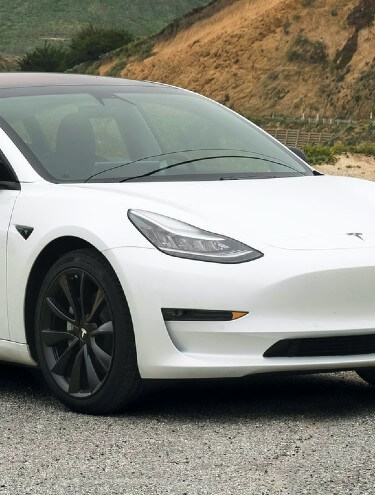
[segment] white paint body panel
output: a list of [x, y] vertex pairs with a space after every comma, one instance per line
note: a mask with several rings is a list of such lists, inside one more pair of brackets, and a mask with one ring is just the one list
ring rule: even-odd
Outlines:
[[29, 366], [36, 366], [36, 364], [32, 358], [27, 344], [22, 344], [14, 342], [7, 340], [0, 340], [0, 361], [19, 364]]
[[[316, 337], [375, 333], [375, 310], [373, 302], [373, 288], [375, 284], [375, 249], [362, 250], [362, 257], [356, 249], [336, 251], [306, 251], [268, 250], [263, 258], [254, 262], [231, 266], [194, 263], [167, 257], [156, 251], [122, 248], [106, 252], [127, 292], [135, 327], [137, 343], [141, 373], [144, 377], [174, 378], [242, 376], [248, 374], [274, 371], [340, 368], [375, 365], [375, 355], [326, 357], [322, 358], [264, 359], [263, 352], [280, 339], [295, 337]], [[180, 307], [212, 309], [232, 309], [249, 312], [248, 316], [231, 322], [163, 322], [159, 307]]]
[[[58, 185], [45, 182], [24, 183], [14, 208], [9, 231], [7, 285], [10, 341], [26, 344], [23, 309], [25, 289], [30, 271], [41, 250], [53, 240], [62, 236], [76, 236], [89, 242], [106, 256], [116, 271], [128, 300], [135, 329], [139, 368], [144, 378], [230, 377], [269, 371], [348, 368], [375, 365], [375, 355], [310, 358], [263, 358], [263, 352], [278, 340], [285, 338], [375, 333], [374, 289], [375, 285], [375, 225], [375, 185], [365, 181], [325, 176], [282, 179], [213, 182]], [[265, 257], [252, 262], [235, 265], [223, 265], [169, 257], [153, 248], [127, 219], [128, 208], [148, 210], [173, 217], [202, 228], [238, 239], [263, 252]], [[178, 322], [165, 324], [161, 314], [162, 307], [249, 311], [248, 316], [234, 322]], [[15, 229], [16, 224], [34, 226], [34, 233], [26, 242]], [[18, 353], [9, 351], [9, 359], [24, 363], [28, 356], [23, 345]], [[9, 345], [0, 342], [1, 357], [5, 356]], [[348, 234], [352, 232], [362, 232], [364, 241]]]

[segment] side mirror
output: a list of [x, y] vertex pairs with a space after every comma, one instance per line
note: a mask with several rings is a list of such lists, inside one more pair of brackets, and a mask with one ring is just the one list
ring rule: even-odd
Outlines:
[[20, 190], [21, 188], [19, 183], [14, 181], [0, 181], [0, 191], [3, 190]]
[[309, 161], [307, 157], [304, 152], [300, 149], [295, 147], [289, 147], [290, 150], [296, 155], [307, 163], [309, 163]]
[[20, 185], [13, 173], [9, 169], [7, 165], [2, 161], [0, 156], [0, 190], [20, 190]]

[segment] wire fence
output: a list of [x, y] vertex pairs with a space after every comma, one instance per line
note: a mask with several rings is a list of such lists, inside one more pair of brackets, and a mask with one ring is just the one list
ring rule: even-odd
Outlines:
[[313, 145], [322, 145], [326, 144], [330, 142], [334, 134], [327, 132], [309, 132], [298, 129], [274, 129], [267, 129], [267, 132], [277, 139], [282, 143], [287, 146], [292, 146], [302, 148], [306, 146]]
[[[264, 119], [268, 121], [285, 122], [301, 122], [313, 124], [317, 124], [336, 125], [336, 126], [343, 125], [348, 125], [355, 124], [359, 123], [356, 120], [350, 119], [328, 118], [326, 117], [321, 117], [318, 115], [314, 117], [302, 115], [301, 117], [283, 116], [277, 116], [273, 114], [271, 117], [264, 117]], [[372, 113], [369, 119], [372, 120]]]

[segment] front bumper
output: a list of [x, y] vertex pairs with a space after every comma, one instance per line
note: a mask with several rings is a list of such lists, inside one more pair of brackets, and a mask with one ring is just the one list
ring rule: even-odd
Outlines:
[[[264, 352], [281, 339], [338, 336], [375, 333], [375, 248], [329, 250], [293, 250], [270, 248], [261, 259], [237, 265], [225, 265], [173, 258], [154, 249], [128, 247], [112, 249], [104, 252], [119, 277], [129, 304], [135, 332], [139, 368], [142, 377], [157, 379], [238, 377], [256, 373], [329, 369], [349, 369], [375, 365], [375, 354], [282, 358], [264, 358]], [[164, 322], [160, 308], [175, 308], [246, 311], [248, 315], [235, 321], [217, 322]]]

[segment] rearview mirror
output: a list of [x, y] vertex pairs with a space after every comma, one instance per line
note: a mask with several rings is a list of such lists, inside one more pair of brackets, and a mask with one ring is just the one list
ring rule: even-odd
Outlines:
[[300, 149], [295, 147], [289, 147], [290, 150], [296, 155], [307, 163], [309, 163], [309, 161], [307, 157], [304, 152]]

